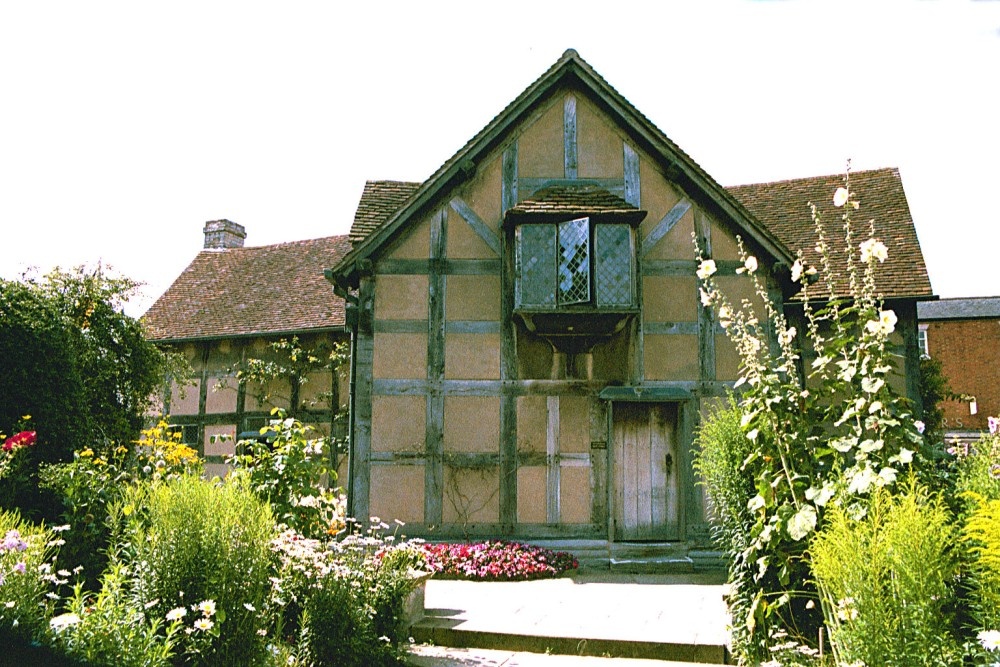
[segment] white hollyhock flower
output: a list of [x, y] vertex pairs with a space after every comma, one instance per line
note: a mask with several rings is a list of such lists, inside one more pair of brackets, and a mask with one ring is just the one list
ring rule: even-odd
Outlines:
[[879, 240], [870, 238], [860, 244], [860, 257], [862, 262], [867, 263], [876, 258], [880, 263], [886, 261], [888, 254], [887, 247]]
[[701, 261], [698, 269], [696, 273], [699, 279], [705, 280], [715, 273], [716, 273], [717, 269], [715, 261], [711, 259], [707, 259]]
[[833, 202], [835, 207], [841, 207], [847, 202], [849, 197], [849, 193], [847, 189], [843, 187], [839, 187], [835, 192]]

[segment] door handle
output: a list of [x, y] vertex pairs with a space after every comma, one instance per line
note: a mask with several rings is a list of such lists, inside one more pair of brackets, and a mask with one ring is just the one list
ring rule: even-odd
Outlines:
[[671, 475], [673, 463], [673, 458], [671, 454], [667, 453], [665, 457], [665, 474], [668, 478]]

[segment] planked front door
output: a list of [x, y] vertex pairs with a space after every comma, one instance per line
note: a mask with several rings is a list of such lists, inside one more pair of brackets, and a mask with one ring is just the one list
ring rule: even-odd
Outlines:
[[676, 403], [615, 403], [612, 410], [613, 418], [615, 540], [679, 540], [680, 502], [680, 459], [677, 444], [676, 429], [678, 409]]

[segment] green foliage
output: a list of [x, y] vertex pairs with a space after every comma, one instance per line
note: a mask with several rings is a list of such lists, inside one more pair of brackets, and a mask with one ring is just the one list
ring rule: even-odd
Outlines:
[[239, 448], [240, 452], [227, 461], [233, 468], [232, 474], [245, 479], [250, 489], [270, 504], [278, 521], [306, 536], [313, 538], [335, 535], [345, 528], [343, 501], [330, 490], [329, 486], [336, 478], [336, 473], [329, 467], [327, 439], [311, 437], [311, 429], [294, 419], [285, 417], [283, 411], [275, 410], [277, 417], [261, 432], [274, 439], [272, 443], [252, 441], [241, 442]]
[[178, 624], [166, 625], [162, 618], [153, 611], [156, 607], [142, 608], [131, 594], [130, 580], [122, 563], [113, 563], [102, 578], [100, 590], [95, 594], [85, 592], [81, 583], [75, 586], [64, 613], [54, 617], [50, 623], [49, 643], [62, 654], [95, 667], [169, 667], [178, 638]]
[[954, 537], [947, 508], [919, 486], [912, 485], [904, 492], [893, 495], [883, 489], [871, 494], [865, 515], [857, 520], [846, 507], [834, 506], [827, 509], [825, 526], [811, 543], [812, 567], [820, 590], [823, 608], [837, 660], [846, 663], [861, 660], [864, 664], [891, 667], [946, 666], [960, 663], [958, 648], [952, 637], [947, 607], [951, 597], [949, 586], [956, 572], [956, 563], [950, 551]]
[[52, 570], [57, 539], [54, 532], [34, 525], [22, 519], [17, 512], [0, 511], [0, 581], [0, 639], [0, 643], [12, 640], [34, 640], [40, 638], [45, 631], [51, 604], [46, 595], [51, 593], [57, 574]]
[[955, 486], [956, 493], [964, 500], [964, 510], [966, 514], [980, 505], [982, 501], [1000, 500], [1000, 435], [988, 435], [981, 438], [969, 451], [967, 455], [958, 452], [958, 471]]
[[[777, 631], [785, 631], [795, 639], [814, 640], [823, 619], [810, 605], [808, 539], [821, 524], [825, 507], [835, 498], [856, 513], [862, 511], [867, 496], [873, 491], [893, 484], [899, 471], [906, 468], [923, 445], [920, 429], [906, 402], [892, 390], [893, 352], [888, 339], [895, 329], [896, 313], [883, 308], [875, 283], [877, 267], [887, 256], [887, 247], [874, 237], [874, 221], [870, 224], [868, 237], [857, 245], [850, 215], [861, 206], [851, 194], [849, 175], [834, 195], [834, 203], [842, 208], [846, 271], [834, 272], [830, 242], [814, 205], [812, 209], [821, 267], [805, 267], [800, 256], [792, 267], [792, 282], [798, 284], [804, 332], [789, 324], [758, 272], [758, 261], [739, 244], [743, 266], [736, 271], [747, 275], [759, 303], [731, 303], [716, 282], [717, 263], [699, 254], [702, 304], [717, 307], [717, 318], [740, 355], [740, 427], [753, 446], [740, 471], [752, 480], [756, 491], [747, 504], [753, 518], [746, 528], [751, 540], [734, 566], [742, 569], [734, 577], [741, 577], [752, 562], [757, 595], [745, 620], [749, 647], [758, 647]], [[811, 360], [803, 378], [803, 357], [796, 341], [801, 340]]]
[[972, 608], [972, 615], [980, 629], [1000, 629], [1000, 500], [984, 498], [975, 494], [969, 495], [975, 505], [966, 521], [961, 542], [971, 556]]
[[923, 420], [926, 426], [925, 439], [931, 443], [940, 443], [943, 438], [943, 410], [940, 404], [944, 401], [953, 399], [957, 397], [951, 389], [947, 379], [943, 374], [940, 360], [929, 357], [922, 357], [920, 361], [920, 392], [923, 414]]
[[[296, 335], [290, 339], [283, 338], [270, 344], [271, 352], [268, 358], [249, 358], [235, 369], [237, 378], [241, 382], [252, 388], [259, 403], [263, 404], [281, 400], [294, 409], [290, 414], [295, 415], [292, 396], [276, 396], [271, 393], [277, 384], [273, 380], [283, 380], [282, 384], [297, 389], [307, 382], [310, 374], [319, 371], [335, 371], [349, 361], [349, 346], [342, 342], [331, 344], [324, 341], [310, 347], [304, 347]], [[316, 401], [330, 400], [331, 396], [328, 392], [317, 392]], [[307, 404], [302, 407], [310, 408], [315, 404]]]
[[212, 641], [200, 642], [207, 634], [181, 633], [180, 652], [187, 652], [191, 664], [255, 665], [261, 661], [265, 650], [263, 638], [258, 632], [268, 627], [267, 610], [272, 562], [270, 548], [273, 526], [271, 511], [245, 485], [237, 481], [218, 485], [185, 474], [177, 479], [154, 485], [146, 491], [138, 490], [126, 495], [115, 510], [116, 514], [130, 518], [130, 524], [118, 539], [127, 538], [126, 559], [136, 578], [137, 594], [144, 605], [156, 602], [161, 610], [213, 601], [216, 611], [206, 632]]
[[730, 613], [735, 620], [731, 636], [735, 652], [760, 661], [767, 656], [766, 637], [753, 632], [753, 623], [738, 622], [753, 616], [758, 587], [755, 579], [757, 564], [747, 558], [753, 538], [751, 528], [756, 521], [747, 506], [756, 493], [752, 478], [744, 473], [743, 465], [754, 449], [754, 443], [747, 438], [741, 426], [742, 412], [735, 397], [730, 395], [725, 404], [717, 406], [710, 412], [698, 431], [693, 465], [711, 501], [711, 519], [714, 539], [719, 548], [725, 551], [730, 565], [730, 591], [728, 599]]
[[22, 415], [31, 414], [38, 434], [38, 445], [31, 450], [27, 480], [20, 484], [0, 483], [0, 504], [6, 507], [20, 506], [33, 515], [52, 519], [57, 512], [49, 504], [50, 498], [39, 494], [33, 478], [39, 463], [69, 462], [73, 451], [92, 447], [105, 456], [122, 444], [129, 448], [138, 435], [152, 395], [163, 387], [168, 376], [184, 377], [191, 371], [179, 356], [163, 352], [144, 338], [140, 322], [122, 312], [123, 305], [139, 286], [131, 280], [109, 276], [100, 265], [95, 269], [55, 270], [41, 278], [26, 277], [19, 281], [0, 281], [0, 367], [5, 368], [4, 391], [0, 393], [0, 429], [9, 429]]

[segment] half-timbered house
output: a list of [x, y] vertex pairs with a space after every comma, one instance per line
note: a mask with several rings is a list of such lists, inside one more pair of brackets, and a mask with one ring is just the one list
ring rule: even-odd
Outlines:
[[[719, 282], [734, 300], [754, 297], [747, 278], [739, 273], [738, 237], [757, 259], [771, 299], [795, 317], [794, 294], [788, 271], [798, 251], [813, 252], [813, 230], [807, 203], [813, 201], [839, 222], [830, 202], [841, 175], [723, 188], [571, 49], [424, 183], [369, 182], [359, 206], [348, 253], [331, 264], [326, 276], [346, 302], [353, 353], [349, 493], [351, 514], [406, 522], [406, 534], [443, 539], [486, 536], [528, 539], [575, 539], [613, 547], [642, 540], [675, 545], [680, 562], [708, 543], [706, 504], [690, 464], [696, 431], [705, 411], [729, 391], [738, 375], [739, 360], [710, 309], [700, 305], [693, 240], [719, 265]], [[895, 339], [902, 350], [900, 388], [915, 399], [918, 354], [915, 302], [932, 294], [898, 171], [885, 169], [852, 174], [852, 186], [891, 253], [878, 287], [900, 319]]]

